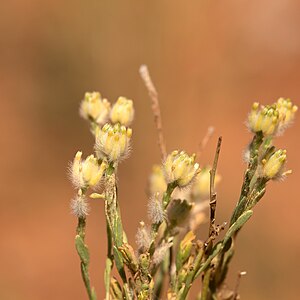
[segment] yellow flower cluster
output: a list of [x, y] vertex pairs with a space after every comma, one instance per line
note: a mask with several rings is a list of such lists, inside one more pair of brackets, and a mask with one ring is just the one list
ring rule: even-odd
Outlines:
[[96, 137], [96, 146], [95, 146], [98, 157], [102, 158], [106, 158], [110, 161], [119, 161], [127, 156], [129, 152], [130, 146], [130, 141], [132, 134], [132, 129], [119, 124], [112, 125], [107, 123], [97, 132]]
[[195, 162], [195, 153], [191, 157], [183, 151], [180, 152], [176, 150], [169, 154], [164, 163], [163, 167], [165, 178], [168, 183], [176, 182], [179, 187], [184, 187], [190, 184], [195, 177], [199, 171], [199, 164]]
[[107, 166], [105, 162], [103, 162], [99, 165], [97, 158], [92, 155], [88, 156], [84, 161], [82, 158], [82, 152], [78, 151], [75, 156], [71, 169], [71, 178], [73, 183], [75, 187], [80, 189], [82, 188], [95, 187], [101, 180], [103, 173]]
[[119, 123], [125, 126], [129, 126], [132, 122], [134, 117], [134, 112], [133, 101], [128, 99], [124, 97], [119, 97], [117, 101], [112, 108], [110, 116], [112, 123]]
[[101, 94], [98, 92], [86, 92], [84, 98], [81, 103], [80, 108], [80, 115], [85, 119], [90, 120], [98, 124], [98, 125], [102, 125], [105, 124], [109, 117], [111, 106], [107, 99], [102, 99]]
[[272, 105], [262, 106], [257, 102], [253, 103], [252, 109], [248, 117], [248, 126], [252, 132], [256, 133], [260, 131], [266, 136], [270, 136], [282, 133], [286, 127], [288, 127], [292, 122], [295, 116], [297, 110], [297, 106], [292, 104], [292, 102], [288, 99], [280, 98], [277, 102]]
[[80, 108], [80, 114], [83, 118], [94, 122], [101, 126], [108, 122], [109, 118], [112, 123], [120, 123], [121, 125], [128, 126], [132, 123], [134, 116], [134, 112], [133, 101], [128, 99], [124, 97], [119, 97], [111, 109], [111, 103], [106, 99], [102, 99], [100, 92], [86, 92], [84, 98], [81, 103]]
[[268, 157], [269, 158], [264, 158], [262, 161], [262, 176], [268, 179], [275, 179], [281, 176], [283, 171], [287, 156], [286, 154], [286, 150], [282, 150], [280, 149], [275, 152]]

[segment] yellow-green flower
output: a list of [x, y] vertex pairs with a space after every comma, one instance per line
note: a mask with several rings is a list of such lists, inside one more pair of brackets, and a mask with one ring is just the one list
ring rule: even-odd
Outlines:
[[86, 92], [84, 98], [81, 103], [80, 108], [80, 112], [81, 116], [85, 119], [94, 121], [95, 122], [99, 125], [101, 125], [105, 124], [109, 117], [111, 106], [107, 99], [103, 99], [101, 98], [101, 94], [98, 92]]
[[276, 107], [279, 112], [279, 133], [282, 133], [286, 127], [287, 128], [290, 124], [291, 125], [295, 117], [295, 113], [297, 112], [298, 108], [295, 104], [294, 106], [290, 99], [279, 98], [276, 103]]
[[167, 189], [167, 184], [164, 175], [163, 171], [162, 166], [158, 165], [154, 165], [149, 180], [150, 187], [149, 187], [151, 196], [152, 195], [156, 195], [154, 194], [159, 193], [161, 196]]
[[251, 131], [255, 133], [262, 131], [265, 136], [273, 135], [276, 134], [279, 124], [279, 112], [276, 106], [277, 105], [267, 106], [260, 106], [257, 102], [253, 104], [252, 109], [248, 117], [248, 126]]
[[102, 128], [102, 129], [97, 132], [96, 137], [96, 150], [99, 157], [102, 158], [106, 157], [111, 162], [119, 161], [124, 158], [129, 154], [131, 135], [132, 137], [132, 129], [124, 127], [119, 124], [112, 125], [107, 123]]
[[195, 177], [199, 171], [199, 164], [195, 162], [195, 153], [191, 157], [183, 151], [180, 152], [176, 150], [169, 154], [166, 159], [163, 166], [164, 174], [167, 183], [177, 182], [175, 183], [180, 187], [184, 187], [190, 184]]
[[269, 179], [275, 179], [281, 176], [283, 171], [287, 156], [286, 154], [286, 150], [281, 150], [281, 149], [274, 152], [270, 157], [262, 159], [262, 176]]
[[88, 156], [84, 161], [82, 158], [82, 152], [78, 151], [75, 156], [71, 169], [71, 176], [73, 184], [76, 188], [80, 188], [95, 187], [100, 181], [102, 177], [103, 173], [107, 166], [103, 161], [99, 166], [98, 159], [92, 155]]
[[134, 116], [134, 112], [133, 101], [128, 99], [124, 97], [119, 97], [117, 101], [112, 108], [110, 115], [111, 121], [114, 123], [118, 123], [118, 121], [121, 125], [128, 126], [132, 123]]

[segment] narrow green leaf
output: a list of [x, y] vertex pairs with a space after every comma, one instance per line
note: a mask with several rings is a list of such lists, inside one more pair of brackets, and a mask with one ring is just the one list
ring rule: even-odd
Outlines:
[[234, 234], [236, 232], [248, 221], [251, 216], [252, 216], [253, 212], [252, 210], [249, 210], [245, 212], [236, 220], [236, 222], [232, 224], [230, 228], [228, 230], [223, 240], [223, 245], [225, 245]]
[[80, 235], [76, 235], [75, 239], [75, 243], [76, 249], [81, 260], [86, 266], [87, 264], [88, 266], [90, 257], [89, 258], [89, 253], [88, 249]]
[[113, 246], [114, 257], [116, 265], [116, 267], [123, 281], [123, 282], [127, 282], [126, 275], [125, 273], [123, 261], [121, 253], [119, 251], [116, 246]]
[[106, 293], [109, 294], [110, 284], [110, 276], [112, 267], [112, 263], [111, 259], [107, 258], [106, 261], [106, 265], [104, 274], [104, 278]]

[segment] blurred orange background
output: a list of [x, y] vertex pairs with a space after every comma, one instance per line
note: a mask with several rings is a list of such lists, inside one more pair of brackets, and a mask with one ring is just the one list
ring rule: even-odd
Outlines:
[[[70, 214], [69, 203], [74, 193], [67, 176], [67, 167], [77, 150], [83, 150], [85, 156], [93, 151], [93, 139], [84, 120], [78, 117], [78, 108], [85, 91], [98, 90], [113, 103], [121, 95], [134, 99], [136, 111], [132, 155], [119, 168], [119, 191], [124, 224], [132, 245], [139, 220], [147, 220], [145, 187], [152, 164], [160, 162], [160, 157], [149, 99], [138, 73], [139, 66], [144, 63], [148, 65], [159, 94], [168, 151], [178, 148], [193, 152], [209, 126], [214, 125], [216, 132], [201, 158], [200, 164], [212, 163], [217, 136], [222, 134], [223, 142], [219, 165], [222, 180], [218, 189], [217, 219], [219, 223], [228, 220], [239, 194], [244, 167], [242, 154], [251, 137], [244, 124], [252, 102], [272, 103], [280, 97], [289, 97], [299, 106], [300, 48], [300, 2], [296, 0], [209, 1], [205, 0], [178, 1], [99, 1], [64, 1], [13, 0], [0, 2], [0, 43], [1, 141], [0, 180], [1, 186], [0, 299], [9, 300], [86, 299], [74, 245], [76, 219]], [[292, 128], [276, 140], [276, 145], [288, 149], [288, 167], [295, 171], [285, 182], [269, 182], [267, 194], [255, 210], [255, 214], [240, 235], [228, 283], [234, 288], [237, 271], [246, 270], [248, 275], [243, 277], [240, 288], [242, 299], [299, 299], [299, 252], [300, 248], [298, 184], [299, 180], [300, 162], [298, 155], [300, 122], [298, 118]], [[106, 246], [103, 201], [93, 200], [91, 204], [92, 210], [88, 219], [87, 242], [91, 251], [91, 277], [99, 298], [103, 298], [103, 274]]]

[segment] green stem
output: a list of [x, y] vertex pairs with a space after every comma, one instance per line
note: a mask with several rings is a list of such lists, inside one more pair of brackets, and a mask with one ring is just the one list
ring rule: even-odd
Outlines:
[[205, 274], [204, 276], [203, 283], [202, 287], [201, 300], [205, 300], [209, 299], [210, 293], [209, 282], [210, 284], [210, 278], [212, 270], [210, 267]]
[[79, 217], [78, 219], [78, 223], [76, 231], [77, 234], [75, 240], [75, 245], [81, 262], [80, 262], [82, 278], [89, 298], [91, 300], [96, 300], [96, 296], [95, 292], [93, 288], [91, 288], [90, 282], [89, 269], [88, 271], [89, 265], [89, 252], [87, 247], [85, 243], [84, 244], [85, 238], [86, 218], [84, 217]]

